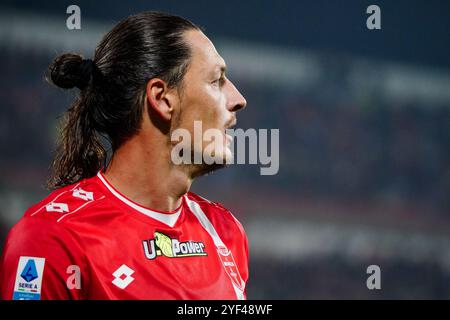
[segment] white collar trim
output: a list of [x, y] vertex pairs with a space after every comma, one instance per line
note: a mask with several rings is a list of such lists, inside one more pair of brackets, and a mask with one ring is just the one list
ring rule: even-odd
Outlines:
[[182, 204], [180, 207], [175, 213], [167, 213], [167, 214], [154, 211], [147, 208], [141, 206], [131, 201], [116, 191], [106, 180], [100, 172], [98, 171], [97, 176], [106, 187], [114, 196], [127, 205], [138, 211], [143, 214], [161, 222], [171, 227], [173, 227], [177, 221], [180, 215], [182, 208]]

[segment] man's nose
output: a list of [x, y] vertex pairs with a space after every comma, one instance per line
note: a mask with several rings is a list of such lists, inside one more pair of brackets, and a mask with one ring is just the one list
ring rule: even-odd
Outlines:
[[230, 80], [230, 95], [228, 103], [228, 109], [233, 112], [235, 112], [245, 108], [247, 104], [246, 100]]

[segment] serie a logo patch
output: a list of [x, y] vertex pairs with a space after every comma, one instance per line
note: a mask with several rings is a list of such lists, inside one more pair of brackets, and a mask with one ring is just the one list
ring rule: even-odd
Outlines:
[[161, 255], [167, 257], [172, 258], [181, 257], [202, 256], [206, 256], [205, 246], [203, 242], [190, 241], [180, 242], [179, 240], [171, 238], [168, 236], [160, 232], [154, 232], [154, 239], [149, 239], [142, 242], [146, 258], [152, 260]]
[[40, 300], [42, 286], [42, 282], [45, 263], [45, 258], [35, 257], [21, 256], [19, 260], [16, 276], [13, 295], [13, 300]]

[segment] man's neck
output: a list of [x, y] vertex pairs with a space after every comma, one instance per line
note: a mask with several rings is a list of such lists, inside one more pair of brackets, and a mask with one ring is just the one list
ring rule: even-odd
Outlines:
[[165, 212], [170, 212], [175, 210], [181, 205], [182, 197], [189, 190], [192, 183], [192, 179], [186, 170], [179, 166], [175, 166], [170, 159], [170, 153], [164, 144], [156, 145], [149, 145], [148, 140], [135, 136], [122, 145], [119, 149], [115, 151], [111, 161], [105, 172], [105, 177], [114, 187], [131, 200], [143, 206]]

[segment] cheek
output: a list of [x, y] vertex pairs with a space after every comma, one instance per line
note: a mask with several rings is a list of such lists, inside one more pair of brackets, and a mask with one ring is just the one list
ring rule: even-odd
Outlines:
[[199, 95], [199, 99], [197, 99], [197, 105], [198, 106], [194, 107], [196, 113], [195, 118], [197, 120], [202, 120], [204, 128], [219, 127], [226, 121], [226, 112], [224, 96], [220, 91], [212, 87], [205, 90], [202, 95]]
[[223, 125], [227, 120], [227, 113], [224, 94], [216, 88], [208, 84], [203, 86], [193, 87], [190, 88], [189, 93], [183, 100], [182, 105], [182, 109], [180, 122], [180, 126], [189, 130], [192, 131], [194, 126], [194, 121], [202, 121], [202, 131], [211, 128], [215, 128], [222, 129]]

